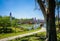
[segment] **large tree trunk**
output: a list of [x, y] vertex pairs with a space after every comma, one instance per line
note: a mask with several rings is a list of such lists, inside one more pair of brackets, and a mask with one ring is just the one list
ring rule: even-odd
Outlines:
[[48, 34], [49, 30], [49, 16], [47, 12], [46, 19], [46, 39], [48, 38], [49, 32]]
[[49, 14], [49, 36], [48, 41], [57, 41], [56, 29], [55, 24], [55, 0], [48, 0], [48, 4]]
[[37, 0], [38, 4], [39, 4], [40, 8], [42, 11], [44, 18], [46, 25], [46, 40], [48, 40], [48, 33], [49, 35], [48, 31], [49, 32], [48, 28], [49, 24], [48, 19], [49, 21], [48, 14], [48, 10], [47, 12], [48, 8], [45, 8], [44, 4], [43, 4], [42, 0]]
[[44, 18], [46, 25], [46, 38], [48, 38], [48, 34], [49, 30], [48, 31], [49, 27], [48, 29], [49, 21], [48, 23], [49, 18], [48, 13], [48, 8], [45, 7], [42, 1], [43, 0], [37, 0], [38, 4], [39, 4], [40, 8], [42, 11]]
[[57, 41], [56, 29], [55, 24], [55, 0], [48, 0], [48, 8], [49, 12], [48, 10], [47, 14], [43, 3], [42, 0], [38, 0], [38, 3], [40, 7], [45, 18], [46, 23], [47, 35], [46, 36], [48, 37], [48, 41]]

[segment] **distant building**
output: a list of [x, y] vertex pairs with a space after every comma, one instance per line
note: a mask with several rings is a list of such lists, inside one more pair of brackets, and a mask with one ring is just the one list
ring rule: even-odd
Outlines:
[[33, 18], [33, 22], [36, 23], [37, 22], [36, 18], [37, 17]]
[[12, 21], [12, 13], [10, 11], [10, 21]]

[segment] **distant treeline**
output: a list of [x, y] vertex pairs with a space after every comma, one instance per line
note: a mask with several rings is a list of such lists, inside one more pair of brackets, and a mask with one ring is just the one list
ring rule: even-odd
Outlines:
[[18, 19], [14, 17], [11, 18], [11, 20], [10, 20], [10, 16], [0, 16], [0, 27], [4, 27], [15, 26], [19, 24], [32, 24], [37, 23], [37, 21], [39, 21], [38, 24], [40, 21], [41, 20], [34, 20], [33, 18], [29, 19]]

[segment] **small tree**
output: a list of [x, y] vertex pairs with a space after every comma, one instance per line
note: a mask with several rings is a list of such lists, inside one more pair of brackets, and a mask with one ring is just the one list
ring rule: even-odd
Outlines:
[[9, 16], [5, 16], [1, 18], [0, 19], [0, 26], [3, 28], [0, 28], [1, 31], [0, 32], [2, 32], [6, 33], [10, 31], [11, 29], [7, 27], [10, 27], [11, 26], [10, 21], [10, 17]]

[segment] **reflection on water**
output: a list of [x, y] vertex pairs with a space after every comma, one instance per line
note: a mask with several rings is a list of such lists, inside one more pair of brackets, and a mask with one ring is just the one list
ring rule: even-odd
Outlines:
[[34, 25], [28, 27], [25, 29], [31, 30], [32, 29], [36, 29], [40, 26], [38, 24], [34, 24]]
[[[40, 24], [32, 24], [34, 25], [32, 25], [27, 26], [27, 24], [25, 28], [25, 26], [23, 27], [24, 26], [20, 26], [29, 30], [40, 28]], [[45, 23], [43, 27], [46, 27], [46, 25]]]
[[47, 28], [46, 27], [46, 24], [45, 22], [43, 27]]

